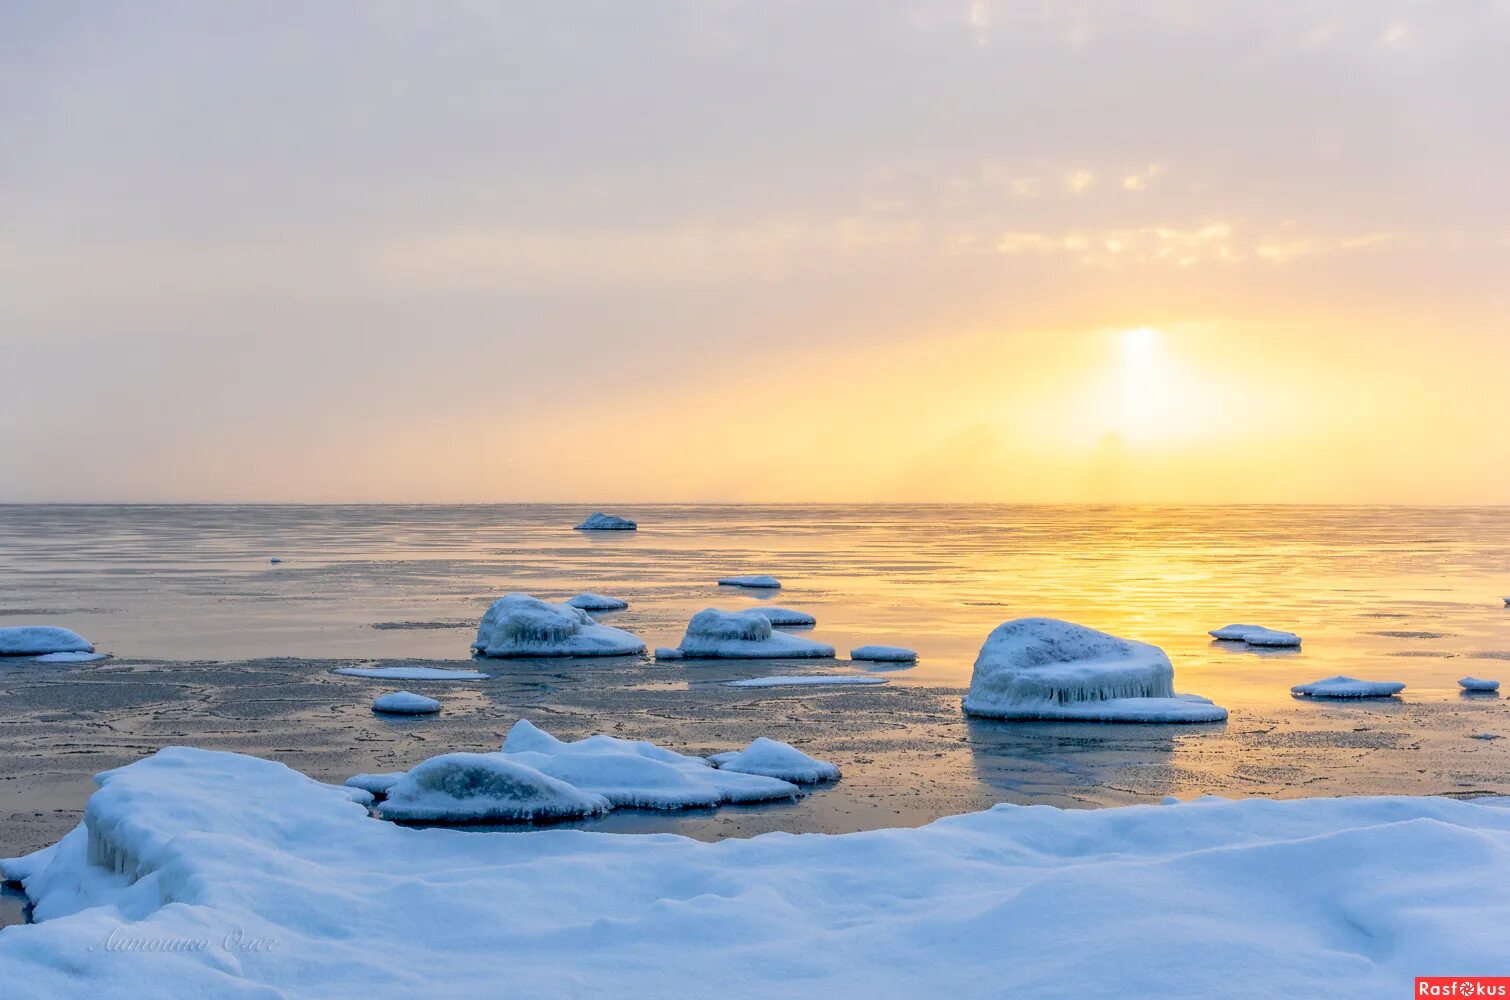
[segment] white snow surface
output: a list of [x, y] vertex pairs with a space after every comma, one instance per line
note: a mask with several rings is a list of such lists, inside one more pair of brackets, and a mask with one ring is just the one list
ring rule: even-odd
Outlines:
[[441, 710], [441, 703], [437, 700], [407, 691], [398, 691], [381, 695], [375, 698], [371, 706], [374, 711], [398, 714], [427, 714], [436, 713]]
[[883, 662], [912, 662], [917, 660], [917, 653], [913, 650], [903, 647], [875, 644], [866, 644], [851, 650], [850, 658], [856, 660]]
[[834, 685], [876, 685], [886, 683], [886, 679], [869, 676], [818, 674], [816, 675], [776, 675], [742, 679], [728, 682], [724, 686], [747, 688], [760, 688], [790, 686]]
[[1173, 666], [1159, 647], [1106, 634], [1080, 625], [1049, 618], [1023, 618], [1001, 624], [988, 636], [975, 662], [970, 688], [962, 704], [967, 714], [1013, 720], [1044, 719], [1113, 722], [1189, 723], [1222, 721], [1228, 711], [1196, 695], [1176, 695], [1173, 689]]
[[775, 606], [758, 606], [747, 609], [768, 619], [774, 627], [811, 627], [817, 625], [815, 616], [799, 610]]
[[645, 643], [627, 631], [595, 622], [585, 610], [566, 604], [554, 604], [522, 593], [511, 593], [495, 601], [482, 619], [473, 647], [479, 654], [488, 657], [543, 657], [633, 655], [644, 651]]
[[763, 589], [777, 589], [781, 587], [780, 581], [775, 577], [768, 575], [741, 575], [721, 578], [717, 581], [719, 585]]
[[684, 655], [680, 649], [675, 647], [657, 647], [654, 651], [654, 658], [657, 660], [678, 660], [684, 658]]
[[598, 735], [571, 742], [563, 742], [523, 718], [514, 724], [502, 747], [503, 756], [569, 783], [584, 791], [603, 796], [614, 807], [669, 809], [715, 806], [727, 802], [751, 802], [794, 798], [800, 791], [788, 781], [742, 773], [722, 773], [701, 757], [684, 755], [648, 742]]
[[575, 526], [575, 530], [637, 530], [637, 523], [633, 520], [600, 512], [596, 512], [591, 514], [579, 524]]
[[93, 644], [77, 633], [66, 628], [54, 626], [0, 626], [0, 656], [37, 656], [54, 653], [81, 652], [88, 653], [94, 650]]
[[567, 605], [589, 611], [609, 611], [626, 609], [629, 605], [627, 601], [618, 598], [590, 592], [583, 592], [566, 599], [563, 603]]
[[390, 788], [406, 775], [404, 771], [394, 772], [368, 773], [355, 775], [349, 778], [344, 782], [345, 786], [365, 791], [373, 795], [385, 796]]
[[332, 672], [339, 674], [366, 678], [400, 680], [471, 680], [486, 679], [488, 675], [475, 670], [420, 667], [337, 667]]
[[832, 646], [774, 630], [769, 619], [753, 610], [730, 612], [709, 608], [699, 612], [692, 617], [679, 647], [684, 656], [695, 658], [765, 658], [832, 657], [836, 654]]
[[171, 748], [103, 776], [81, 825], [54, 847], [0, 865], [35, 901], [35, 924], [0, 930], [6, 1000], [175, 996], [355, 1000], [407, 996], [691, 996], [714, 991], [724, 998], [1102, 997], [1141, 1000], [1179, 996], [1257, 1000], [1285, 996], [1361, 1000], [1413, 995], [1413, 977], [1434, 969], [1465, 975], [1502, 975], [1510, 958], [1503, 931], [1510, 866], [1510, 811], [1504, 800], [1401, 797], [1190, 802], [1102, 809], [1003, 806], [926, 825], [836, 836], [774, 834], [707, 844], [669, 835], [630, 836], [547, 829], [520, 834], [403, 828], [374, 820], [348, 794], [276, 763], [227, 753]]
[[841, 775], [840, 769], [834, 764], [813, 757], [787, 743], [764, 737], [757, 737], [744, 750], [713, 755], [708, 759], [722, 771], [765, 776], [798, 783], [811, 783], [838, 779]]
[[1214, 638], [1230, 641], [1241, 641], [1253, 646], [1268, 647], [1297, 647], [1301, 645], [1301, 637], [1296, 633], [1272, 629], [1262, 626], [1242, 624], [1232, 624], [1207, 632]]
[[603, 813], [609, 808], [608, 800], [538, 771], [503, 754], [455, 752], [433, 757], [415, 766], [387, 789], [387, 798], [378, 809], [384, 819], [446, 822], [503, 821], [512, 822], [578, 818]]
[[1500, 681], [1492, 679], [1483, 679], [1470, 676], [1459, 679], [1458, 683], [1462, 689], [1469, 691], [1485, 692], [1499, 690]]
[[1339, 675], [1291, 687], [1292, 694], [1324, 698], [1370, 698], [1395, 696], [1407, 686], [1402, 682], [1362, 680]]
[[70, 651], [66, 651], [40, 655], [33, 658], [36, 663], [76, 663], [95, 662], [111, 658], [108, 654], [96, 652]]

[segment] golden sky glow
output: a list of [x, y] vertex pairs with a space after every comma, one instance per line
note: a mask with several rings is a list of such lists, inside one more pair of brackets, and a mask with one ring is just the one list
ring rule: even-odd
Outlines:
[[24, 4], [0, 14], [0, 109], [13, 151], [0, 168], [0, 500], [490, 500], [1510, 502], [1510, 142], [1491, 124], [1510, 120], [1510, 13], [1502, 4], [1425, 6], [1356, 0], [1320, 12], [1284, 5], [972, 3], [659, 5], [542, 11], [370, 7], [361, 12], [153, 3], [157, 14]]

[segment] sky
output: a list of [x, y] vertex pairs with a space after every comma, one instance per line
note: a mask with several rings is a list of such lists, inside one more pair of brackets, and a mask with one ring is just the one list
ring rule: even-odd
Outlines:
[[13, 1], [0, 18], [0, 501], [1167, 502], [1510, 504], [1510, 2], [886, 2], [389, 3]]

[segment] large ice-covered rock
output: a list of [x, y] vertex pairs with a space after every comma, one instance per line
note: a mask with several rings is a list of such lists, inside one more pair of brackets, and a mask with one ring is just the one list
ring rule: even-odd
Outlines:
[[1241, 624], [1232, 624], [1207, 632], [1214, 638], [1226, 641], [1242, 641], [1252, 646], [1284, 648], [1301, 646], [1302, 639], [1298, 634], [1255, 625]]
[[779, 589], [781, 585], [780, 581], [772, 575], [740, 575], [721, 578], [717, 581], [719, 585], [757, 589]]
[[694, 615], [678, 648], [688, 658], [765, 658], [832, 657], [836, 654], [832, 646], [774, 630], [769, 619], [755, 611], [726, 612], [710, 608]]
[[36, 656], [54, 653], [89, 653], [94, 651], [93, 644], [80, 635], [66, 628], [51, 626], [9, 626], [0, 628], [0, 656]]
[[597, 623], [583, 609], [563, 604], [553, 604], [525, 594], [513, 593], [495, 601], [482, 620], [472, 649], [485, 657], [541, 657], [631, 655], [644, 651], [645, 643], [627, 631]]
[[1305, 684], [1297, 685], [1291, 688], [1292, 694], [1303, 696], [1321, 698], [1382, 698], [1395, 696], [1407, 686], [1402, 682], [1361, 680], [1356, 678], [1338, 675]]
[[628, 607], [628, 602], [618, 598], [590, 592], [583, 592], [566, 599], [563, 603], [586, 611], [607, 611], [622, 610]]
[[744, 750], [712, 755], [708, 759], [723, 771], [765, 776], [790, 782], [809, 783], [839, 779], [841, 770], [832, 763], [815, 758], [789, 744], [766, 737], [757, 737]]
[[387, 788], [387, 798], [380, 808], [382, 818], [401, 821], [464, 822], [526, 822], [578, 818], [603, 813], [610, 805], [604, 797], [582, 790], [502, 754], [447, 753], [420, 763]]
[[812, 627], [816, 625], [816, 619], [813, 615], [799, 610], [774, 606], [755, 606], [748, 610], [767, 618], [773, 626], [789, 628], [796, 627]]
[[969, 714], [994, 718], [1173, 723], [1222, 721], [1228, 711], [1198, 696], [1177, 696], [1173, 688], [1173, 667], [1165, 653], [1155, 646], [1110, 635], [1084, 626], [1048, 618], [1026, 618], [1005, 622], [990, 633], [977, 658], [964, 707]]
[[749, 802], [793, 798], [799, 790], [787, 781], [751, 773], [725, 774], [716, 769], [704, 758], [680, 754], [652, 743], [597, 735], [566, 743], [522, 719], [515, 723], [502, 746], [503, 755], [568, 783], [581, 790], [603, 796], [612, 806], [657, 809], [709, 807], [728, 802]]
[[575, 530], [637, 530], [637, 523], [633, 520], [600, 512], [595, 512], [590, 515], [579, 524], [575, 526]]
[[437, 700], [407, 691], [398, 691], [381, 695], [375, 698], [372, 704], [372, 709], [377, 712], [394, 714], [417, 715], [438, 713], [441, 709], [441, 703]]

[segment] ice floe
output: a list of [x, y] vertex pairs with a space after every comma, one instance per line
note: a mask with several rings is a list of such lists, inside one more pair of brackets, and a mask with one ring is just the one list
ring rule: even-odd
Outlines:
[[530, 822], [579, 818], [606, 812], [610, 804], [604, 797], [584, 791], [501, 754], [457, 752], [433, 757], [415, 766], [387, 789], [387, 797], [378, 809], [383, 819], [454, 823], [469, 822]]
[[34, 662], [43, 663], [78, 663], [95, 662], [111, 658], [109, 654], [94, 652], [81, 652], [66, 651], [39, 655], [34, 658]]
[[1499, 680], [1489, 679], [1483, 679], [1470, 676], [1459, 679], [1458, 683], [1464, 691], [1481, 692], [1488, 692], [1497, 691], [1500, 685]]
[[816, 625], [816, 618], [811, 614], [798, 610], [788, 608], [772, 606], [757, 606], [747, 609], [768, 619], [774, 627], [811, 627]]
[[1208, 634], [1219, 640], [1244, 642], [1252, 646], [1286, 648], [1301, 646], [1302, 639], [1297, 633], [1268, 628], [1263, 626], [1240, 624], [1232, 624], [1222, 628], [1211, 630]]
[[726, 577], [718, 579], [718, 585], [760, 589], [777, 589], [781, 587], [781, 582], [775, 577], [768, 575], [744, 575]]
[[[1360, 1000], [1406, 995], [1422, 970], [1449, 969], [1458, 976], [1503, 974], [1505, 885], [1510, 878], [1510, 810], [1502, 800], [1418, 796], [1223, 800], [1091, 809], [1004, 805], [919, 826], [842, 835], [766, 836], [707, 844], [685, 838], [542, 829], [523, 834], [399, 828], [373, 819], [345, 792], [273, 762], [227, 753], [170, 748], [102, 776], [79, 827], [54, 846], [0, 864], [6, 878], [23, 880], [36, 923], [0, 931], [6, 1000], [170, 996], [367, 1000], [375, 996], [699, 995], [715, 990], [731, 1000], [778, 996], [810, 1000], [859, 995], [879, 1000], [916, 996], [1313, 997]], [[205, 944], [161, 949], [161, 941]]]
[[563, 603], [586, 611], [610, 611], [626, 609], [629, 605], [627, 601], [618, 598], [590, 592], [583, 592], [566, 599]]
[[790, 686], [834, 685], [876, 685], [886, 683], [886, 679], [868, 676], [820, 674], [818, 675], [777, 675], [749, 678], [726, 682], [725, 686], [747, 688], [760, 688]]
[[913, 650], [902, 647], [874, 644], [870, 644], [851, 649], [850, 658], [854, 660], [885, 662], [913, 662], [917, 660], [917, 653]]
[[633, 655], [644, 651], [645, 643], [627, 631], [595, 622], [585, 610], [566, 604], [553, 604], [525, 594], [512, 593], [495, 601], [481, 621], [473, 649], [484, 657], [543, 657]]
[[441, 709], [441, 703], [437, 700], [407, 691], [390, 692], [376, 697], [371, 706], [373, 711], [386, 713], [418, 715], [438, 713]]
[[368, 773], [355, 775], [345, 780], [344, 785], [367, 792], [376, 796], [386, 796], [391, 787], [404, 777], [406, 772], [396, 772]]
[[378, 679], [405, 680], [473, 680], [486, 679], [488, 675], [474, 670], [419, 667], [338, 667], [333, 670], [334, 673], [350, 676]]
[[664, 660], [676, 660], [683, 659], [684, 655], [680, 649], [675, 647], [657, 647], [654, 651], [654, 657], [657, 661]]
[[590, 515], [579, 524], [575, 526], [575, 530], [637, 530], [637, 523], [633, 520], [600, 512], [595, 512]]
[[1161, 648], [1114, 636], [1084, 626], [1048, 618], [1024, 618], [1003, 623], [990, 633], [975, 662], [970, 688], [963, 702], [967, 714], [1003, 719], [1178, 723], [1215, 722], [1227, 718], [1227, 710], [1195, 695], [1177, 695], [1173, 688], [1173, 667]]
[[37, 656], [54, 653], [93, 652], [94, 646], [91, 642], [72, 630], [54, 626], [0, 626], [0, 656]]
[[1291, 692], [1296, 695], [1320, 698], [1374, 698], [1393, 697], [1407, 686], [1402, 682], [1362, 680], [1339, 675], [1292, 687]]
[[770, 620], [755, 611], [726, 612], [710, 608], [699, 612], [692, 617], [678, 649], [688, 658], [783, 658], [832, 657], [836, 654], [832, 646], [774, 630]]
[[758, 737], [742, 750], [712, 755], [708, 759], [722, 771], [764, 776], [797, 783], [812, 783], [838, 779], [841, 775], [840, 769], [834, 764], [813, 757], [789, 744], [766, 737]]

